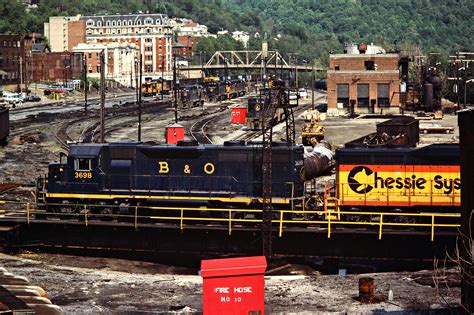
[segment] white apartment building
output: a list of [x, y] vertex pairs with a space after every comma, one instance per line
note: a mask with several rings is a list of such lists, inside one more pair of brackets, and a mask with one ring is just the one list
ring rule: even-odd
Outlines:
[[135, 87], [137, 72], [138, 50], [138, 46], [134, 44], [125, 42], [117, 43], [113, 42], [111, 43], [97, 43], [87, 44], [83, 43], [73, 48], [73, 53], [80, 53], [87, 62], [87, 68], [88, 76], [91, 77], [100, 78], [100, 55], [103, 51], [105, 55], [105, 68], [104, 68], [106, 80], [113, 80], [127, 87]]

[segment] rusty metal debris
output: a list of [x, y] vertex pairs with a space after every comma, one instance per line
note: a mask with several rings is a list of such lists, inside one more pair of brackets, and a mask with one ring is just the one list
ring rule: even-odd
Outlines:
[[390, 135], [384, 132], [380, 134], [379, 133], [371, 134], [367, 136], [363, 139], [363, 144], [368, 146], [377, 145], [382, 145], [388, 143], [392, 143], [397, 141], [401, 139], [405, 136], [404, 134]]

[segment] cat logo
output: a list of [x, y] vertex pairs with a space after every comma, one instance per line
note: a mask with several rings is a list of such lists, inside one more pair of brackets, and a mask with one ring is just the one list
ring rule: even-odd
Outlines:
[[368, 184], [368, 177], [374, 172], [369, 168], [365, 166], [357, 166], [352, 169], [349, 173], [348, 178], [348, 183], [350, 188], [356, 193], [361, 194], [365, 194], [370, 192], [374, 187]]

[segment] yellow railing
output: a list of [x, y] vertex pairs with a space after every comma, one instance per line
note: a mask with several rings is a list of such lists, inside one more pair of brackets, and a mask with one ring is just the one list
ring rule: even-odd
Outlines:
[[[136, 229], [139, 224], [153, 223], [177, 224], [182, 231], [187, 224], [213, 224], [226, 225], [230, 236], [235, 227], [254, 226], [262, 222], [262, 209], [211, 208], [173, 207], [148, 207], [129, 205], [103, 205], [75, 204], [71, 205], [63, 204], [48, 204], [49, 209], [54, 207], [71, 208], [75, 212], [65, 212], [57, 213], [52, 211], [32, 210], [29, 203], [25, 203], [0, 200], [0, 220], [13, 219], [24, 219], [28, 224], [44, 217], [57, 216], [61, 219], [83, 221], [86, 226], [92, 222], [96, 223], [100, 220], [124, 222], [132, 222]], [[327, 229], [327, 237], [330, 238], [335, 226], [347, 226], [378, 227], [378, 238], [381, 239], [385, 227], [391, 227], [403, 232], [403, 228], [412, 229], [430, 229], [431, 241], [434, 240], [435, 231], [440, 228], [457, 230], [460, 226], [459, 222], [460, 218], [460, 213], [418, 213], [382, 212], [338, 211], [339, 220], [334, 219], [333, 212], [302, 210], [274, 210], [274, 217], [272, 221], [274, 228], [278, 228], [278, 236], [282, 237], [284, 231], [288, 232], [295, 227], [317, 227], [321, 229]], [[126, 210], [127, 214], [99, 214], [101, 208], [120, 211]], [[349, 216], [357, 216], [360, 221], [353, 221]], [[407, 222], [397, 222], [397, 218]]]

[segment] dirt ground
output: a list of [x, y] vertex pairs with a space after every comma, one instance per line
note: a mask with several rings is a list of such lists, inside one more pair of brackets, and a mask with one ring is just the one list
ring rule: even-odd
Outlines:
[[[62, 307], [67, 314], [155, 313], [162, 314], [180, 313], [185, 314], [202, 312], [202, 278], [197, 275], [197, 270], [116, 259], [93, 258], [59, 255], [31, 254], [12, 256], [0, 254], [0, 264], [11, 272], [29, 278], [32, 284], [42, 286], [47, 292], [52, 302]], [[437, 288], [433, 286], [433, 271], [405, 272], [339, 276], [335, 275], [309, 275], [265, 276], [265, 307], [268, 314], [312, 314], [316, 312], [357, 313], [366, 313], [425, 310], [440, 311], [449, 307], [456, 307], [460, 299], [459, 281], [454, 270], [450, 270], [444, 279], [450, 279], [448, 284], [442, 284]], [[385, 301], [372, 304], [364, 304], [358, 301], [358, 279], [366, 276], [374, 278], [376, 290], [376, 297]], [[389, 289], [393, 291], [393, 301], [387, 301]]]
[[[147, 263], [105, 258], [91, 258], [46, 254], [25, 254], [14, 256], [0, 254], [0, 265], [14, 273], [29, 278], [33, 284], [42, 286], [47, 290], [52, 301], [63, 308], [67, 313], [135, 313], [190, 313], [202, 311], [202, 278], [197, 275], [198, 270]], [[421, 271], [413, 273], [409, 272], [338, 276], [312, 274], [265, 277], [265, 297], [266, 311], [273, 314], [286, 313], [308, 314], [318, 312], [359, 313], [431, 309], [438, 310], [457, 305], [460, 299], [460, 291], [455, 281], [439, 288], [431, 286], [433, 271]], [[33, 119], [13, 123], [13, 133], [8, 146], [0, 151], [0, 183], [18, 183], [32, 185], [36, 176], [46, 173], [49, 161], [57, 160], [60, 149], [54, 136], [61, 117], [40, 116]], [[326, 127], [326, 138], [335, 148], [346, 142], [374, 132], [376, 123], [386, 120], [357, 118], [329, 117], [320, 124]], [[142, 128], [144, 141], [164, 142], [164, 127], [173, 122], [174, 112], [170, 109], [156, 114], [144, 114]], [[247, 127], [230, 124], [230, 109], [216, 116], [208, 130], [217, 144], [248, 131]], [[355, 299], [358, 294], [358, 279], [363, 276], [374, 277], [378, 295], [387, 296], [390, 288], [394, 293], [394, 300], [373, 304], [362, 304]], [[110, 142], [137, 139], [135, 119], [120, 118], [121, 129], [109, 131], [107, 137]], [[456, 142], [458, 136], [457, 127], [454, 134], [433, 134], [421, 135], [421, 144], [441, 142]], [[8, 197], [28, 200], [31, 188], [26, 187]], [[457, 116], [447, 116], [439, 123], [449, 126], [457, 126]], [[206, 111], [212, 112], [217, 111], [222, 103], [205, 106]], [[188, 132], [195, 120], [180, 120]], [[186, 113], [186, 115], [199, 115], [202, 111], [199, 107]], [[301, 130], [302, 118], [296, 118], [297, 134]], [[318, 102], [324, 102], [324, 95], [319, 95]], [[276, 137], [283, 137], [281, 127]], [[450, 271], [450, 277], [454, 279], [454, 271]], [[302, 104], [308, 106], [310, 98]], [[236, 105], [238, 101], [226, 105]], [[70, 116], [74, 117], [75, 113], [71, 111]]]

